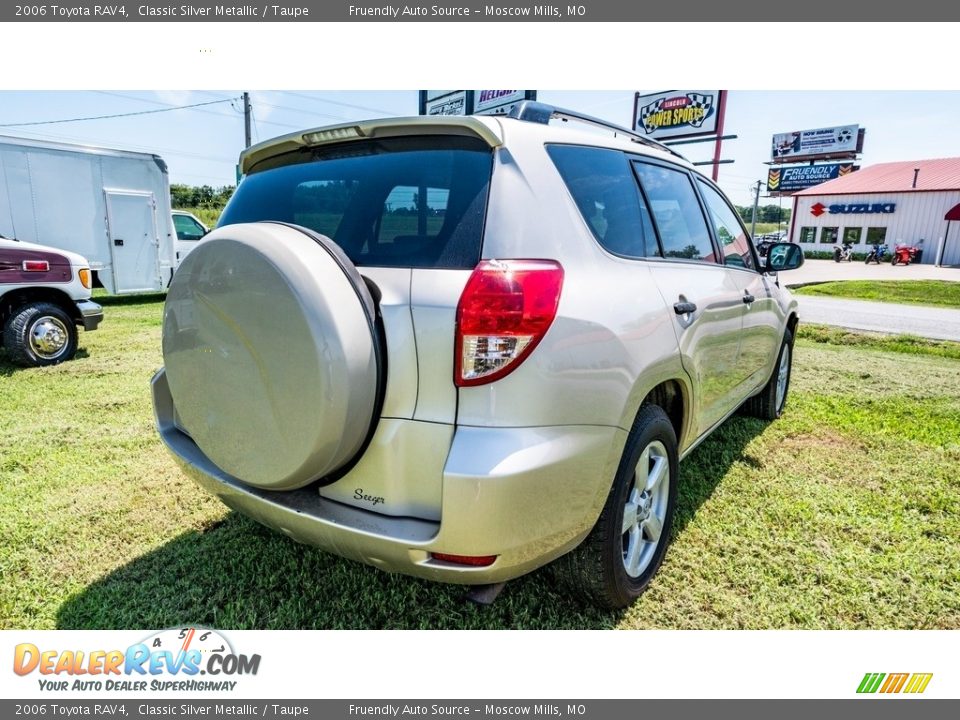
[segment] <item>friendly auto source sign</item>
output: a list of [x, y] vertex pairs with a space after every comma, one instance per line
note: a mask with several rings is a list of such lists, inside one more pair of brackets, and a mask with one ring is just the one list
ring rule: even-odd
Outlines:
[[780, 168], [769, 168], [768, 173], [767, 188], [769, 192], [777, 192], [788, 193], [805, 189], [850, 173], [854, 168], [853, 163], [831, 163], [826, 164], [807, 166], [796, 166]]
[[799, 131], [793, 131], [774, 135], [772, 141], [772, 159], [779, 160], [784, 158], [825, 155], [857, 151], [859, 125], [854, 125], [841, 126]]
[[670, 91], [645, 95], [635, 94], [634, 129], [654, 139], [661, 139], [713, 134], [716, 132], [721, 92], [717, 90], [698, 90], [694, 91]]

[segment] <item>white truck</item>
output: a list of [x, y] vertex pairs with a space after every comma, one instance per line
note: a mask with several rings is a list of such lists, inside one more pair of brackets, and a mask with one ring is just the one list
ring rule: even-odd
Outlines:
[[166, 288], [177, 264], [176, 235], [173, 225], [167, 168], [165, 163], [158, 155], [5, 136], [0, 136], [0, 235], [77, 253], [88, 259], [99, 283], [111, 294], [157, 291]]

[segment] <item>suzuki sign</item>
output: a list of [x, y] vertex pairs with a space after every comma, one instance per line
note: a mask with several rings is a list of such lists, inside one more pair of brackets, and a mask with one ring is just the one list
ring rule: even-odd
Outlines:
[[891, 214], [895, 212], [896, 207], [896, 203], [857, 203], [835, 204], [827, 206], [822, 203], [818, 202], [810, 207], [811, 214], [817, 217], [827, 213], [834, 215], [843, 214]]

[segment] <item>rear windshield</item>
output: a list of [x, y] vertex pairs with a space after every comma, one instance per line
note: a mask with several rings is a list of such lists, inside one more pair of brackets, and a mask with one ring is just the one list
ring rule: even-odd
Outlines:
[[492, 151], [483, 142], [469, 138], [429, 137], [351, 143], [346, 145], [297, 151], [260, 163], [240, 184], [221, 216], [218, 226], [257, 221], [281, 221], [301, 225], [332, 238], [358, 266], [472, 269], [479, 262], [484, 218], [492, 166]]

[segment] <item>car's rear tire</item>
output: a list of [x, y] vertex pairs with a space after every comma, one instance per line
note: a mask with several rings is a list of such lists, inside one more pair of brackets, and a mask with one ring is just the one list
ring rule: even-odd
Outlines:
[[618, 609], [628, 606], [645, 591], [662, 563], [671, 536], [678, 481], [678, 459], [677, 440], [673, 425], [663, 409], [655, 405], [646, 405], [640, 410], [628, 437], [623, 456], [609, 495], [597, 523], [582, 544], [554, 564], [556, 574], [572, 592], [586, 601], [606, 609]]
[[78, 333], [75, 323], [63, 308], [52, 303], [38, 302], [26, 305], [15, 312], [8, 320], [4, 328], [3, 343], [11, 360], [16, 364], [27, 367], [34, 367], [54, 365], [72, 359], [76, 352], [78, 344]]
[[745, 414], [765, 420], [774, 420], [779, 418], [782, 414], [786, 404], [792, 370], [793, 344], [793, 336], [789, 328], [785, 333], [772, 375], [761, 391], [747, 400], [743, 407]]

